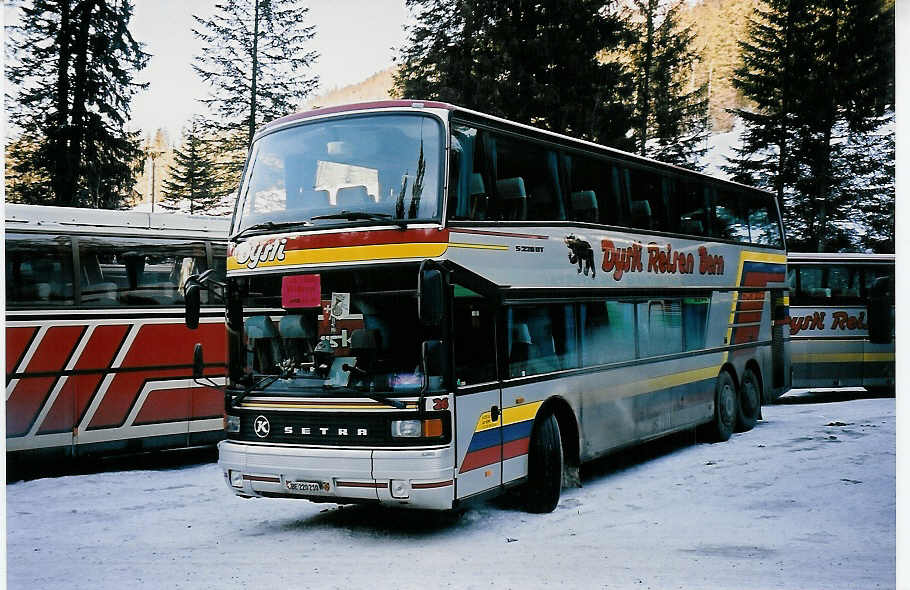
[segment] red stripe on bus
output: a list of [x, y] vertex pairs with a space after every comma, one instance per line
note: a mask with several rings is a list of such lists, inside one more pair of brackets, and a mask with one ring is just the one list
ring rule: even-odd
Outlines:
[[[17, 384], [6, 404], [7, 420], [7, 436], [17, 436], [26, 434], [43, 406], [57, 377], [47, 377], [23, 378]], [[25, 370], [26, 375], [30, 372], [55, 372], [64, 369], [75, 347], [85, 330], [85, 326], [60, 326], [49, 328]]]
[[297, 236], [289, 239], [285, 246], [285, 251], [342, 247], [410, 243], [448, 243], [448, 231], [431, 228], [426, 229], [394, 230], [382, 230], [304, 235]]
[[759, 311], [763, 310], [764, 305], [764, 301], [740, 301], [737, 306], [737, 311]]
[[[166, 367], [176, 365], [186, 365], [192, 363], [194, 343], [199, 342], [203, 344], [206, 364], [225, 364], [225, 328], [223, 324], [200, 324], [197, 330], [191, 331], [182, 324], [147, 324], [141, 327], [120, 367], [129, 368], [148, 366]], [[185, 368], [167, 369], [155, 368], [146, 370], [120, 373], [115, 376], [108, 390], [89, 424], [89, 428], [113, 427], [122, 425], [137, 400], [145, 381], [173, 378], [188, 377], [190, 372]], [[223, 375], [223, 369], [213, 368], [206, 370], [206, 374], [213, 376]]]
[[501, 461], [501, 449], [499, 444], [493, 446], [468, 453], [463, 462], [460, 473], [462, 473]]
[[360, 482], [336, 481], [336, 487], [343, 487], [366, 488], [383, 489], [388, 488], [389, 483], [385, 482]]
[[5, 330], [6, 340], [6, 372], [8, 376], [15, 371], [17, 366], [21, 361], [27, 349], [38, 330], [38, 327], [10, 327]]
[[104, 375], [121, 347], [129, 329], [129, 325], [105, 325], [96, 327], [74, 367], [75, 370], [97, 370], [97, 372], [70, 376], [62, 388], [50, 411], [43, 422], [39, 434], [71, 430], [83, 416]]
[[759, 326], [747, 326], [745, 327], [738, 327], [735, 332], [733, 344], [737, 344], [748, 343], [757, 341], [759, 333]]
[[412, 484], [412, 489], [429, 489], [436, 488], [445, 487], [453, 485], [454, 480], [448, 480], [446, 481], [437, 482], [429, 483], [416, 483]]
[[196, 388], [189, 387], [185, 388], [173, 388], [150, 391], [133, 424], [147, 424], [159, 422], [167, 422], [188, 419], [190, 410], [192, 394]]
[[782, 283], [785, 281], [785, 277], [784, 273], [774, 273], [752, 272], [748, 272], [743, 280], [743, 286], [755, 287], [758, 286], [764, 286], [768, 283]]
[[503, 460], [505, 460], [527, 454], [529, 447], [529, 437], [526, 437], [503, 444]]
[[762, 311], [750, 311], [748, 312], [740, 311], [736, 313], [735, 319], [735, 323], [747, 323], [760, 322], [762, 318]]

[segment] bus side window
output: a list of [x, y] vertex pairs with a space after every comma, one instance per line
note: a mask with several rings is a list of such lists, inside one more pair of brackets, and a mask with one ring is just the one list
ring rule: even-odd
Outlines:
[[707, 236], [709, 227], [709, 204], [702, 184], [694, 181], [688, 180], [681, 183], [679, 198], [680, 233], [698, 236]]
[[860, 293], [860, 279], [858, 270], [854, 267], [846, 265], [832, 265], [829, 267], [827, 287], [830, 289], [832, 299], [849, 300], [858, 300]]
[[681, 301], [674, 300], [654, 300], [638, 303], [637, 322], [639, 346], [639, 358], [682, 352], [683, 345]]
[[563, 304], [512, 307], [507, 309], [507, 325], [508, 377], [518, 377], [549, 373], [575, 367], [577, 363], [577, 355], [574, 344], [574, 316], [572, 306]]
[[633, 227], [649, 230], [660, 231], [668, 231], [670, 227], [667, 208], [666, 195], [662, 185], [662, 178], [654, 173], [637, 169], [629, 169], [631, 184], [631, 200], [630, 207], [633, 218]]
[[479, 297], [456, 297], [454, 307], [454, 320], [455, 332], [454, 337], [455, 373], [456, 383], [461, 386], [496, 381], [495, 315], [491, 307], [484, 304]]
[[743, 212], [744, 208], [741, 201], [743, 195], [726, 188], [712, 190], [714, 198], [714, 236], [722, 239], [749, 243], [749, 227], [748, 222]]
[[864, 277], [865, 297], [882, 296], [893, 297], [894, 276], [894, 272], [893, 268], [877, 267], [866, 267], [863, 271]]
[[755, 244], [782, 247], [782, 242], [775, 204], [770, 198], [765, 198], [759, 195], [749, 194], [741, 194], [745, 210], [745, 217], [748, 223], [751, 243]]
[[74, 305], [72, 250], [70, 238], [63, 236], [53, 236], [7, 233], [5, 240], [6, 300], [11, 307], [26, 305]]
[[566, 214], [559, 174], [559, 160], [557, 152], [535, 142], [496, 136], [495, 141], [496, 163], [496, 192], [499, 218], [503, 220], [566, 220]]
[[582, 352], [582, 366], [586, 367], [635, 359], [635, 335], [634, 304], [626, 301], [609, 300], [600, 302], [582, 303], [579, 307], [579, 322]]
[[825, 287], [824, 269], [820, 266], [813, 265], [799, 267], [799, 288], [798, 295], [800, 299], [824, 299], [826, 300], [831, 298], [831, 290]]

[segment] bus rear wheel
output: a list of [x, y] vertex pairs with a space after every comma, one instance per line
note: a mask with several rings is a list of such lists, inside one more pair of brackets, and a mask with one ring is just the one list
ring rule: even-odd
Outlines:
[[721, 370], [716, 380], [715, 387], [715, 400], [714, 415], [712, 421], [706, 425], [704, 429], [705, 433], [710, 440], [716, 442], [722, 442], [729, 439], [736, 425], [738, 404], [735, 384], [729, 373]]
[[739, 395], [739, 402], [737, 405], [737, 423], [736, 427], [737, 431], [742, 432], [750, 430], [755, 426], [761, 411], [761, 394], [759, 380], [755, 373], [751, 368], [747, 368], [743, 374]]
[[559, 427], [555, 416], [551, 414], [535, 421], [529, 446], [528, 461], [528, 478], [524, 488], [523, 498], [526, 510], [533, 513], [545, 513], [552, 512], [558, 504], [561, 490], [563, 463], [563, 454]]

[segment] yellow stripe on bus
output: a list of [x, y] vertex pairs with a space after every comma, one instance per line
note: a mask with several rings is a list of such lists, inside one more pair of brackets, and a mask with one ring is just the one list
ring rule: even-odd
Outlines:
[[871, 352], [867, 353], [811, 353], [795, 354], [791, 357], [793, 362], [804, 363], [830, 363], [853, 362], [889, 362], [895, 360], [895, 353], [891, 352], [882, 352], [874, 353]]
[[[271, 267], [292, 266], [309, 264], [391, 259], [422, 258], [429, 258], [441, 256], [446, 251], [448, 243], [419, 243], [385, 244], [297, 250], [287, 251], [283, 260], [259, 262], [255, 268], [264, 267]], [[227, 264], [228, 270], [241, 270], [249, 267], [239, 264], [234, 257], [229, 257]]]

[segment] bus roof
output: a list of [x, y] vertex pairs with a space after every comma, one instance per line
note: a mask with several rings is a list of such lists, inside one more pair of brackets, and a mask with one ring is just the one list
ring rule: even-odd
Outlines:
[[32, 205], [14, 204], [5, 204], [5, 231], [25, 230], [30, 231], [54, 231], [66, 233], [74, 233], [133, 234], [154, 232], [164, 234], [197, 235], [209, 235], [215, 238], [226, 239], [229, 229], [230, 219], [226, 217], [144, 212]]

